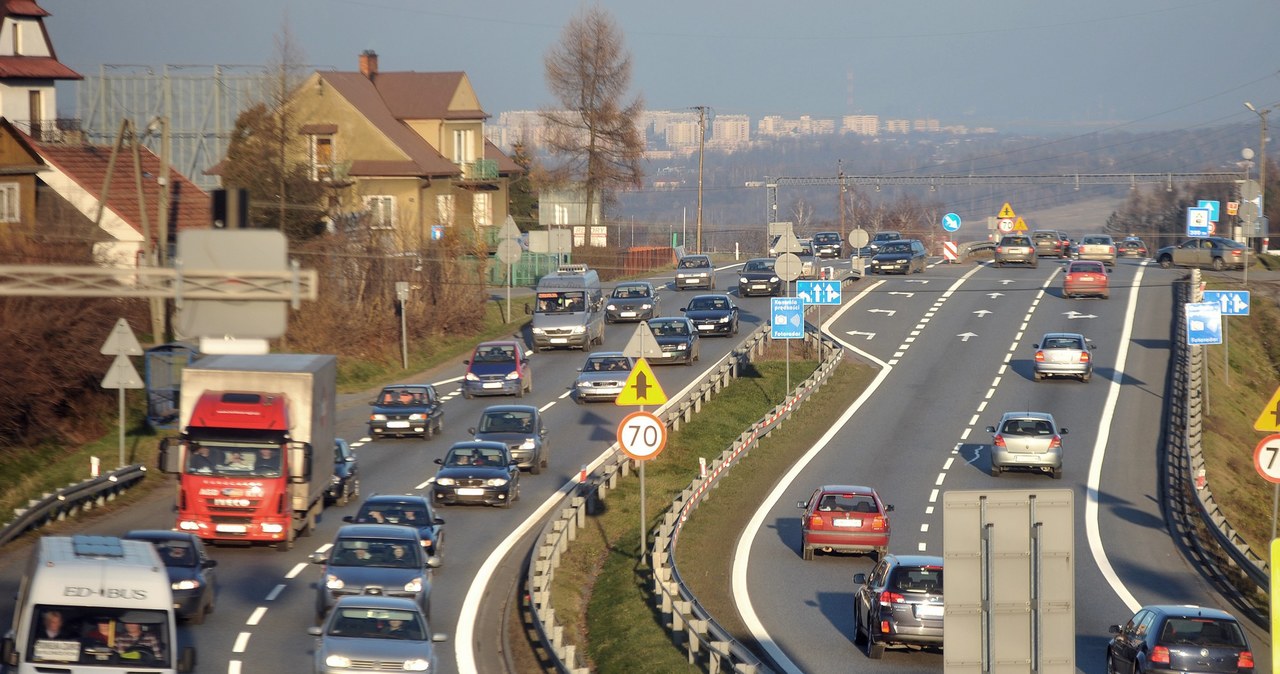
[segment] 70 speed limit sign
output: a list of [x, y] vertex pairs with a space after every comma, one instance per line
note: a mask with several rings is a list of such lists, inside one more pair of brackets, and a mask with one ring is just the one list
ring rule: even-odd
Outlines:
[[667, 429], [657, 416], [648, 412], [638, 411], [625, 416], [617, 428], [617, 438], [622, 451], [631, 459], [643, 461], [656, 457], [665, 446], [667, 439]]
[[1263, 439], [1255, 448], [1254, 457], [1255, 466], [1260, 475], [1267, 480], [1274, 483], [1280, 483], [1280, 434], [1272, 434]]

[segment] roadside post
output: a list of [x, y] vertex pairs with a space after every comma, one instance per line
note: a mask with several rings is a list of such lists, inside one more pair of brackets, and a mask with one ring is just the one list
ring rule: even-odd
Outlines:
[[1222, 343], [1224, 347], [1224, 368], [1225, 384], [1230, 385], [1228, 322], [1226, 318], [1230, 316], [1248, 316], [1250, 312], [1250, 291], [1215, 291], [1205, 290], [1203, 294], [1203, 301], [1207, 303], [1215, 303], [1219, 305], [1222, 318]]
[[647, 361], [646, 357], [662, 357], [662, 352], [646, 321], [642, 321], [623, 350], [624, 355], [635, 359], [635, 363], [615, 404], [621, 406], [639, 406], [640, 410], [627, 415], [619, 424], [616, 434], [619, 446], [624, 454], [639, 463], [640, 499], [640, 555], [647, 549], [645, 494], [645, 463], [659, 454], [665, 446], [667, 438], [667, 428], [657, 416], [644, 410], [646, 405], [663, 405], [669, 400]]
[[507, 265], [506, 311], [505, 320], [508, 324], [511, 320], [511, 292], [513, 281], [512, 277], [514, 264], [518, 262], [523, 254], [517, 239], [519, 235], [519, 231], [512, 217], [509, 214], [498, 234], [500, 241], [497, 247], [497, 256], [499, 261]]
[[143, 351], [135, 335], [125, 318], [119, 318], [100, 351], [103, 355], [114, 355], [115, 359], [101, 383], [102, 388], [109, 389], [115, 388], [118, 392], [118, 407], [119, 467], [125, 466], [125, 389], [139, 389], [145, 386], [128, 356], [142, 356]]

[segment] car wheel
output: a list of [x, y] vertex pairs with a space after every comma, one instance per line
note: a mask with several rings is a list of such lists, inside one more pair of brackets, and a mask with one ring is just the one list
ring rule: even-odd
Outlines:
[[1033, 372], [1033, 381], [1038, 382], [1042, 381], [1044, 378], [1044, 374], [1037, 372]]
[[208, 605], [203, 603], [199, 606], [198, 606], [195, 612], [187, 616], [187, 622], [192, 625], [202, 625], [205, 621]]
[[530, 469], [530, 473], [534, 475], [539, 475], [542, 471], [542, 467], [544, 462], [539, 458], [535, 456], [535, 460], [531, 464]]
[[870, 620], [868, 620], [869, 625], [868, 627], [866, 647], [866, 655], [871, 659], [881, 659], [885, 649], [885, 644], [881, 642], [877, 642], [871, 631], [870, 624]]
[[424, 430], [423, 435], [424, 440], [428, 440], [432, 438], [434, 434], [434, 426], [430, 420], [428, 419], [427, 423]]
[[1090, 372], [1081, 376], [1081, 383], [1089, 383], [1091, 379], [1092, 373]]
[[991, 466], [990, 473], [994, 478], [1000, 476], [1003, 471], [1002, 467], [998, 465], [993, 463]]
[[802, 559], [806, 561], [812, 560], [814, 555], [814, 550], [810, 547], [802, 544]]
[[731, 334], [736, 337], [739, 333], [739, 323], [735, 321], [734, 325], [733, 323], [732, 333]]
[[1211, 264], [1212, 270], [1219, 271], [1223, 269], [1224, 265], [1223, 259], [1219, 257], [1213, 257]]
[[464, 388], [463, 391], [463, 395], [464, 399], [472, 399], [472, 394]]
[[1172, 261], [1171, 256], [1167, 255], [1162, 255], [1158, 260], [1159, 266], [1162, 268], [1167, 269], [1172, 266]]
[[523, 398], [525, 394], [525, 386], [522, 380], [517, 387], [516, 398]]
[[1033, 261], [1031, 265], [1031, 268], [1034, 269], [1038, 268], [1038, 259], [1037, 261]]
[[997, 261], [992, 264], [997, 268], [1001, 268], [1004, 266], [1003, 262]]
[[435, 433], [438, 435], [442, 434], [444, 429], [443, 415], [441, 415], [436, 423]]
[[1051, 470], [1051, 475], [1053, 479], [1062, 479], [1063, 469], [1061, 468], [1055, 468]]
[[887, 547], [879, 547], [875, 549], [876, 561], [878, 562], [883, 560], [887, 554]]

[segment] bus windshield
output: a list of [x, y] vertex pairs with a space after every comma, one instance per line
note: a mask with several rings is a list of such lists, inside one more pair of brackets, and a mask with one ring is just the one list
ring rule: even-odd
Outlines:
[[557, 291], [549, 292], [539, 291], [537, 295], [537, 304], [535, 312], [539, 314], [556, 314], [581, 312], [586, 310], [586, 293], [582, 291]]

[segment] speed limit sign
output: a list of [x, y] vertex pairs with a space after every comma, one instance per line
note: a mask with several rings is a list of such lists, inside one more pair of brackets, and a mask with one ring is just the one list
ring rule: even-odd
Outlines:
[[1272, 434], [1263, 439], [1255, 448], [1254, 457], [1255, 466], [1260, 475], [1267, 480], [1274, 483], [1280, 483], [1280, 434]]
[[648, 412], [638, 411], [625, 416], [617, 428], [617, 438], [622, 451], [630, 458], [642, 461], [656, 457], [665, 446], [667, 438], [667, 429], [657, 416]]

